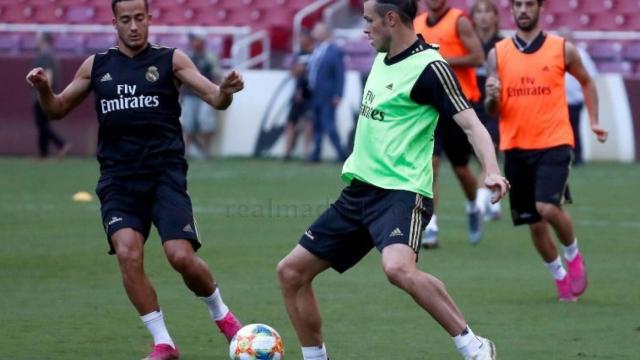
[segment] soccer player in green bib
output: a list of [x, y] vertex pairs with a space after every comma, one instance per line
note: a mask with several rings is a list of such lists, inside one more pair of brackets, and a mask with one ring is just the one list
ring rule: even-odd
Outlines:
[[311, 284], [317, 275], [330, 267], [341, 273], [355, 265], [375, 246], [382, 254], [382, 267], [389, 281], [406, 292], [452, 336], [456, 348], [465, 359], [482, 360], [495, 359], [495, 347], [491, 341], [475, 335], [440, 280], [418, 269], [416, 265], [422, 233], [432, 214], [432, 158], [434, 131], [439, 118], [452, 118], [464, 130], [487, 174], [484, 184], [494, 192], [493, 202], [497, 201], [507, 193], [510, 184], [500, 174], [490, 137], [461, 91], [453, 71], [436, 50], [414, 32], [412, 22], [418, 10], [415, 0], [364, 0], [365, 33], [378, 53], [365, 86], [357, 128], [354, 149], [344, 165], [342, 177], [348, 184], [339, 197], [305, 232], [297, 246], [278, 264], [278, 274], [286, 308], [301, 345], [304, 360], [328, 360], [327, 353], [323, 340], [319, 307]]

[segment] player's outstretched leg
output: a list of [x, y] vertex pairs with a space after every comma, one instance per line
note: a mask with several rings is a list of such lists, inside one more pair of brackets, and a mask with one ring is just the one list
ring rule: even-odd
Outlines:
[[576, 297], [571, 293], [570, 280], [570, 276], [563, 265], [562, 260], [558, 255], [557, 248], [553, 242], [550, 230], [550, 225], [543, 220], [529, 225], [532, 239], [535, 247], [545, 263], [545, 265], [554, 279], [556, 284], [558, 299], [563, 302], [576, 302]]
[[418, 270], [416, 266], [416, 255], [412, 248], [403, 244], [393, 244], [384, 248], [382, 252], [382, 264], [384, 272], [391, 283], [409, 293], [417, 303], [431, 315], [452, 337], [458, 351], [465, 359], [476, 360], [495, 359], [495, 346], [489, 340], [476, 336], [468, 326], [461, 312], [453, 300], [448, 294], [444, 285], [441, 281], [429, 274]]
[[219, 290], [207, 265], [201, 258], [197, 256], [190, 242], [186, 240], [170, 240], [163, 243], [164, 250], [168, 260], [173, 268], [182, 275], [184, 281], [188, 288], [206, 304], [211, 317], [227, 340], [229, 342], [242, 326], [240, 322], [229, 309], [223, 301]]
[[301, 346], [304, 360], [328, 360], [322, 336], [322, 321], [318, 303], [315, 297], [312, 285], [313, 279], [320, 273], [330, 267], [329, 263], [317, 257], [298, 244], [277, 266], [277, 271], [286, 309], [296, 333]]
[[565, 259], [567, 263], [571, 293], [575, 297], [582, 295], [585, 291], [588, 284], [586, 270], [583, 257], [578, 248], [578, 243], [574, 233], [573, 223], [568, 213], [562, 207], [552, 204], [536, 202], [536, 209], [545, 220], [552, 226], [557, 236], [563, 247]]
[[177, 359], [179, 355], [178, 350], [167, 330], [162, 312], [159, 307], [156, 293], [150, 281], [144, 272], [143, 259], [144, 236], [131, 228], [124, 228], [115, 232], [111, 237], [111, 242], [117, 257], [126, 293], [139, 314], [143, 322], [152, 336], [154, 342], [152, 352], [144, 359], [149, 360], [162, 360]]

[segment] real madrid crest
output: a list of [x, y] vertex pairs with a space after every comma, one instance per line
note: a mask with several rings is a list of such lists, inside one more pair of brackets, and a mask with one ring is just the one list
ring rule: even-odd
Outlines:
[[145, 75], [146, 80], [153, 83], [159, 79], [159, 75], [158, 68], [154, 66], [150, 66], [147, 70], [146, 74]]

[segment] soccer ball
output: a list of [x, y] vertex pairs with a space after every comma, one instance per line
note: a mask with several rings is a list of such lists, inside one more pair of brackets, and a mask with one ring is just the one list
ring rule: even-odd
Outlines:
[[250, 324], [241, 328], [235, 335], [230, 343], [229, 354], [231, 360], [280, 360], [284, 358], [284, 348], [282, 339], [275, 329], [263, 324]]

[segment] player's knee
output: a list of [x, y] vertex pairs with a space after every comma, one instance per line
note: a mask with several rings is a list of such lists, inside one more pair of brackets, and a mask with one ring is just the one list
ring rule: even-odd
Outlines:
[[194, 253], [187, 251], [174, 251], [170, 253], [167, 253], [167, 258], [172, 267], [177, 271], [181, 273], [189, 270], [191, 265], [193, 262]]
[[143, 253], [142, 249], [136, 246], [130, 246], [125, 244], [121, 244], [116, 247], [116, 255], [118, 259], [121, 264], [129, 264], [142, 263]]
[[300, 286], [304, 282], [304, 278], [301, 271], [294, 266], [288, 259], [289, 258], [284, 258], [278, 263], [277, 268], [277, 272], [280, 283], [284, 287]]
[[542, 218], [547, 219], [551, 218], [556, 215], [558, 211], [560, 211], [559, 207], [553, 204], [548, 203], [536, 202], [536, 209]]
[[402, 288], [406, 286], [411, 274], [411, 269], [405, 264], [397, 262], [390, 262], [383, 265], [383, 270], [387, 277], [388, 281], [394, 285]]

